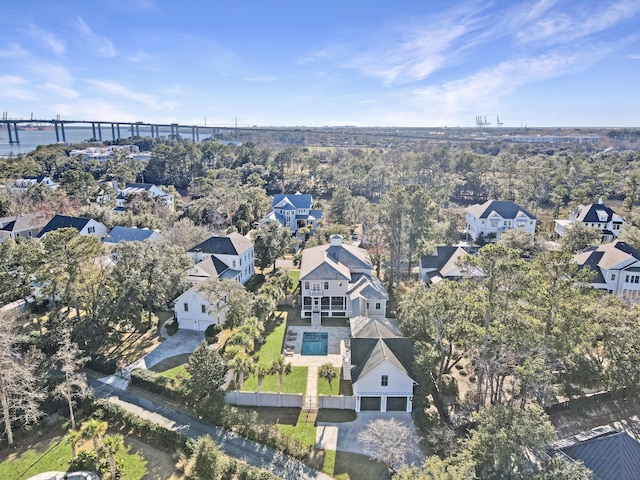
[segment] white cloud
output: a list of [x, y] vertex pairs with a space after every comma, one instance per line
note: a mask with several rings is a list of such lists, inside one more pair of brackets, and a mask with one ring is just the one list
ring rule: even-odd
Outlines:
[[161, 100], [153, 95], [132, 90], [125, 86], [116, 82], [112, 82], [99, 80], [86, 80], [89, 84], [95, 87], [102, 93], [113, 96], [147, 106], [155, 110], [164, 108], [169, 109], [175, 108], [177, 104], [174, 100]]
[[31, 72], [49, 83], [63, 84], [61, 85], [66, 86], [71, 84], [73, 80], [73, 77], [70, 71], [64, 66], [47, 63], [40, 63], [34, 62], [28, 67]]
[[67, 98], [70, 99], [74, 99], [79, 97], [79, 92], [71, 88], [66, 87], [59, 85], [47, 83], [47, 84], [42, 85], [42, 88], [47, 90], [53, 93], [59, 97]]
[[0, 58], [16, 58], [25, 57], [30, 54], [20, 45], [16, 43], [11, 43], [5, 48], [0, 48]]
[[14, 100], [29, 101], [37, 100], [37, 96], [27, 80], [21, 77], [14, 75], [0, 75], [0, 96]]
[[498, 106], [523, 86], [584, 70], [609, 55], [614, 47], [607, 46], [597, 49], [581, 51], [570, 54], [555, 52], [534, 57], [522, 58], [506, 61], [492, 68], [485, 69], [467, 77], [438, 85], [415, 89], [413, 100], [421, 112], [447, 112], [441, 123], [451, 123], [453, 119], [465, 118]]
[[36, 25], [36, 24], [31, 23], [27, 31], [30, 35], [46, 45], [55, 55], [62, 56], [65, 51], [65, 42], [58, 37], [53, 33], [49, 31], [43, 29]]
[[277, 77], [269, 75], [259, 75], [255, 76], [249, 77], [244, 78], [245, 81], [262, 83], [263, 82], [273, 82], [277, 80]]
[[640, 12], [640, 3], [636, 0], [622, 0], [611, 4], [596, 3], [587, 5], [578, 4], [579, 9], [561, 11], [550, 8], [545, 8], [534, 22], [522, 26], [516, 36], [521, 43], [546, 42], [550, 44], [556, 44], [570, 42], [587, 37], [614, 27], [620, 23], [630, 19]]
[[91, 29], [81, 17], [77, 17], [77, 25], [81, 33], [98, 55], [102, 57], [115, 57], [118, 53], [112, 41], [108, 37], [97, 34]]
[[[447, 66], [457, 64], [460, 60], [460, 53], [478, 41], [471, 36], [487, 24], [484, 7], [468, 2], [443, 12], [429, 19], [428, 22], [416, 21], [409, 25], [396, 25], [391, 33], [383, 34], [381, 38], [373, 41], [373, 47], [365, 47], [365, 52], [353, 54], [350, 59], [343, 61], [346, 66], [359, 70], [362, 74], [380, 78], [387, 84], [398, 83], [409, 83], [425, 79], [435, 72]], [[316, 58], [335, 54], [340, 49], [335, 48], [315, 53]]]

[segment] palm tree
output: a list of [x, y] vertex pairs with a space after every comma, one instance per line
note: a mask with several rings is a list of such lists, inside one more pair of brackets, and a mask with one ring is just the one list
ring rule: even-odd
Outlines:
[[247, 336], [251, 341], [250, 350], [248, 351], [253, 351], [255, 342], [263, 333], [265, 328], [263, 323], [256, 317], [248, 317], [245, 321], [239, 328], [238, 333], [241, 333]]
[[80, 431], [83, 438], [92, 439], [95, 452], [98, 451], [99, 446], [98, 441], [106, 432], [108, 424], [104, 421], [97, 419], [90, 419], [82, 424]]
[[332, 364], [326, 363], [321, 366], [319, 370], [319, 376], [327, 381], [329, 385], [330, 391], [330, 396], [332, 393], [332, 381], [336, 376], [336, 372]]
[[108, 456], [109, 460], [111, 479], [115, 480], [116, 476], [116, 454], [124, 448], [123, 436], [119, 434], [113, 435], [107, 435], [103, 438], [102, 443], [102, 447]]
[[77, 457], [77, 448], [78, 444], [83, 437], [80, 431], [74, 429], [70, 429], [67, 434], [66, 443], [70, 445], [72, 450], [72, 460], [75, 460]]
[[258, 365], [255, 369], [254, 373], [257, 377], [258, 392], [260, 392], [263, 384], [264, 377], [271, 374], [271, 369], [266, 367], [262, 365]]
[[274, 374], [278, 374], [279, 378], [279, 390], [281, 393], [283, 386], [283, 376], [292, 373], [292, 367], [290, 363], [285, 363], [283, 358], [281, 356], [278, 360], [274, 361], [271, 367], [271, 372]]
[[237, 356], [229, 362], [228, 367], [234, 370], [236, 381], [237, 389], [242, 390], [243, 383], [246, 376], [254, 371], [255, 366], [251, 360], [246, 356]]

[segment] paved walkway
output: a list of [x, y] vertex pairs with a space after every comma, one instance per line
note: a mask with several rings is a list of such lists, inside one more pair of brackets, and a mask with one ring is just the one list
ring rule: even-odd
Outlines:
[[224, 429], [203, 422], [189, 415], [152, 400], [110, 386], [95, 379], [90, 379], [89, 383], [94, 389], [94, 395], [98, 398], [103, 398], [117, 404], [136, 415], [192, 438], [196, 438], [206, 434], [210, 435], [227, 455], [244, 461], [250, 464], [269, 471], [281, 478], [288, 479], [321, 480], [331, 480], [330, 476], [317, 471], [292, 458], [264, 445], [246, 439]]

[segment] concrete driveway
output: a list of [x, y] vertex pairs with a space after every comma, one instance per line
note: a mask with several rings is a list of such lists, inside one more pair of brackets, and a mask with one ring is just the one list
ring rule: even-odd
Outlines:
[[130, 365], [126, 369], [130, 371], [136, 368], [143, 368], [148, 369], [166, 359], [183, 354], [192, 353], [198, 345], [205, 341], [204, 332], [200, 332], [188, 330], [178, 330], [174, 335], [166, 338], [153, 350], [148, 353], [143, 357]]
[[164, 360], [178, 355], [192, 353], [198, 345], [204, 341], [204, 332], [199, 332], [188, 330], [178, 330], [173, 336], [163, 335], [164, 340], [153, 350], [115, 374], [98, 379], [104, 383], [123, 390], [127, 389], [130, 379], [130, 372], [137, 368], [148, 369]]
[[[424, 456], [420, 448], [418, 437], [413, 420], [410, 413], [404, 412], [359, 412], [355, 421], [350, 422], [334, 423], [318, 422], [318, 431], [325, 431], [324, 435], [332, 436], [329, 432], [335, 428], [337, 431], [337, 440], [335, 448], [338, 451], [367, 455], [364, 451], [363, 446], [358, 440], [358, 433], [366, 429], [368, 423], [377, 419], [394, 419], [409, 427], [412, 433], [409, 443], [409, 453], [406, 460], [408, 464], [421, 464], [424, 460]], [[330, 427], [324, 430], [319, 427]], [[330, 447], [325, 443], [326, 447]]]

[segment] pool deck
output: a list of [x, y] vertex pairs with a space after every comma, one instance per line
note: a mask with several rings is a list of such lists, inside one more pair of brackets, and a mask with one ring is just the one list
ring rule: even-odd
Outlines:
[[[343, 355], [347, 350], [351, 330], [347, 327], [300, 326], [292, 326], [287, 328], [285, 336], [285, 348], [291, 348], [293, 351], [293, 355], [285, 356], [285, 360], [295, 366], [318, 367], [327, 363], [330, 363], [338, 368], [342, 367]], [[327, 355], [301, 355], [302, 341], [304, 332], [323, 332], [328, 333], [328, 351]]]

